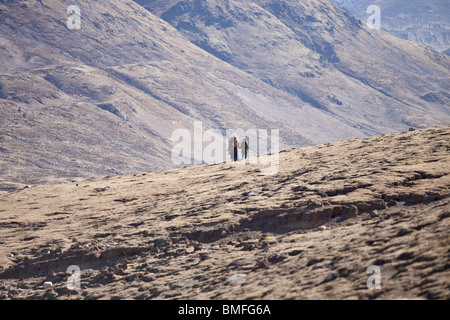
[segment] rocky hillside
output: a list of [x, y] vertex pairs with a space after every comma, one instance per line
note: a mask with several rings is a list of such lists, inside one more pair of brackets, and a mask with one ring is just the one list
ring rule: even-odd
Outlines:
[[[0, 297], [4, 299], [449, 299], [450, 163], [450, 126], [446, 126], [289, 150], [279, 153], [279, 173], [271, 176], [261, 175], [262, 165], [244, 163], [208, 165], [158, 172], [151, 172], [50, 186], [36, 186], [0, 196]], [[80, 290], [67, 287], [68, 267], [74, 265], [80, 268]], [[378, 266], [381, 289], [367, 289], [369, 266]]]
[[[193, 130], [195, 120], [202, 121], [204, 129], [279, 129], [282, 147], [302, 146], [363, 136], [362, 132], [301, 100], [278, 90], [258, 79], [216, 58], [192, 44], [170, 25], [133, 2], [116, 0], [82, 1], [21, 1], [0, 2], [0, 56], [2, 60], [0, 67], [0, 192], [35, 184], [68, 181], [76, 179], [128, 173], [174, 167], [170, 157], [173, 146], [171, 135], [177, 129]], [[81, 13], [81, 28], [71, 30], [66, 26], [68, 5], [79, 5]]]
[[450, 12], [448, 0], [440, 0], [423, 1], [415, 0], [380, 0], [376, 1], [368, 0], [333, 0], [337, 3], [347, 9], [358, 18], [365, 22], [372, 13], [367, 13], [367, 8], [371, 5], [376, 5], [380, 7], [381, 11], [381, 29], [403, 39], [415, 42], [432, 47], [438, 51], [443, 52], [450, 49]]
[[[194, 121], [202, 121], [204, 130], [216, 129], [223, 133], [227, 129], [279, 129], [282, 149], [325, 143], [412, 128], [422, 128], [449, 123], [449, 59], [436, 52], [367, 28], [347, 12], [327, 1], [308, 0], [304, 2], [256, 0], [252, 1], [139, 1], [152, 12], [131, 1], [57, 1], [53, 0], [31, 1], [0, 2], [0, 56], [3, 62], [0, 66], [0, 193], [35, 184], [62, 182], [107, 175], [114, 175], [176, 167], [169, 157], [173, 148], [172, 133], [178, 129], [193, 131]], [[81, 13], [81, 28], [72, 30], [67, 27], [68, 5], [79, 5]]]
[[429, 48], [396, 38], [387, 33], [376, 30], [369, 30], [366, 25], [330, 0], [321, 1], [261, 0], [239, 1], [205, 0], [185, 1], [135, 0], [147, 9], [170, 23], [195, 44], [225, 61], [277, 88], [296, 97], [367, 135], [403, 130], [407, 126], [423, 128], [440, 124], [449, 124], [449, 98], [450, 58]]

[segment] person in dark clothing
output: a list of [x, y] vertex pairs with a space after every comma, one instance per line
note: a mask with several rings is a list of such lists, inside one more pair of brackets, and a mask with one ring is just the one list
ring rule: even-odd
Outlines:
[[239, 143], [237, 137], [234, 137], [233, 144], [233, 151], [234, 161], [237, 161], [238, 159], [238, 151]]
[[249, 146], [248, 142], [245, 137], [243, 141], [242, 140], [241, 148], [243, 160], [245, 160], [247, 164], [248, 163], [249, 153]]

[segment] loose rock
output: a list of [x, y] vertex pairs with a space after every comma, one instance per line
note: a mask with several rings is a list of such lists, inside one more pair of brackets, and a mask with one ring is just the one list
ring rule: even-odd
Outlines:
[[379, 215], [379, 214], [377, 210], [374, 210], [369, 213], [372, 218], [378, 217]]
[[248, 275], [246, 274], [235, 274], [235, 275], [228, 277], [225, 281], [225, 282], [229, 282], [239, 280], [244, 278]]
[[331, 272], [331, 274], [330, 272], [322, 282], [323, 283], [329, 282], [337, 278], [338, 276], [339, 275], [335, 272]]
[[396, 237], [401, 237], [409, 234], [412, 233], [412, 230], [403, 228], [401, 229], [397, 232]]
[[343, 212], [347, 218], [350, 218], [358, 216], [359, 212], [358, 208], [354, 205], [350, 205], [350, 206], [344, 208]]

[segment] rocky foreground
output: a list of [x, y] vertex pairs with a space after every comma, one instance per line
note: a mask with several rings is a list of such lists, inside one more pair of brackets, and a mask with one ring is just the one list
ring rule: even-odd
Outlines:
[[[263, 175], [259, 166], [239, 163], [198, 166], [162, 172], [153, 172], [94, 180], [77, 181], [66, 185], [34, 186], [0, 196], [0, 298], [5, 299], [450, 299], [450, 218], [450, 126], [347, 141], [280, 152], [280, 171], [274, 176]], [[378, 266], [380, 274], [380, 289], [369, 289], [367, 283], [372, 274], [367, 272], [370, 266]], [[78, 282], [69, 282], [68, 266], [78, 266], [81, 272]]]

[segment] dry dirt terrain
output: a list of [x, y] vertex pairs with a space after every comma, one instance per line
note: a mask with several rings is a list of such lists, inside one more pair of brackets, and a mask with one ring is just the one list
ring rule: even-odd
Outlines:
[[[196, 166], [173, 170], [81, 181], [60, 185], [32, 186], [0, 196], [0, 298], [5, 299], [308, 299], [450, 299], [449, 241], [450, 221], [450, 125], [290, 150], [280, 152], [279, 172], [273, 175], [264, 175], [262, 165], [237, 163]], [[368, 289], [369, 266], [379, 266], [381, 289]], [[68, 266], [80, 267], [80, 290], [68, 285]], [[50, 281], [53, 287], [43, 286]]]

